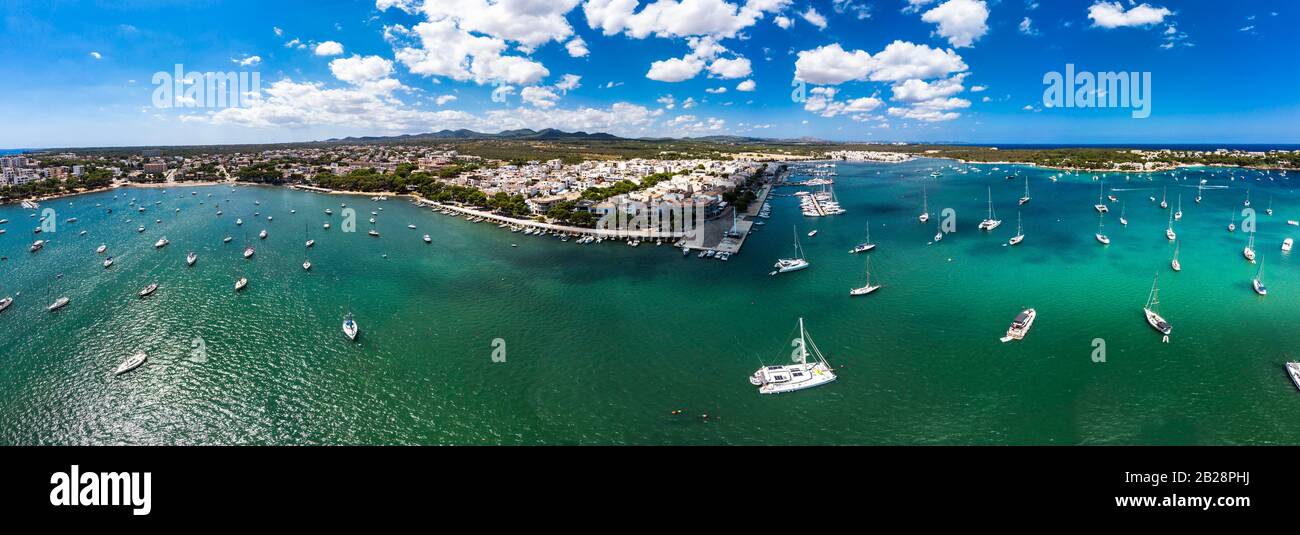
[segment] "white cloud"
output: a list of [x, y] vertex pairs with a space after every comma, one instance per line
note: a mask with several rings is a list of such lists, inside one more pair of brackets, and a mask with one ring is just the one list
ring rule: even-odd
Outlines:
[[695, 77], [704, 67], [704, 62], [689, 56], [685, 58], [673, 58], [666, 60], [654, 61], [646, 75], [649, 79], [666, 82], [680, 82]]
[[435, 98], [435, 102], [438, 106], [442, 106], [450, 102], [457, 100], [457, 96], [449, 94], [444, 94], [446, 95], [441, 95]]
[[777, 26], [783, 29], [787, 29], [793, 25], [793, 20], [785, 16], [777, 16], [772, 20]]
[[355, 54], [348, 58], [340, 58], [332, 60], [329, 64], [330, 71], [338, 79], [353, 84], [359, 84], [371, 81], [387, 78], [392, 74], [393, 70], [392, 62], [378, 56], [361, 56]]
[[92, 51], [88, 54], [94, 59], [98, 60], [102, 59], [102, 55], [98, 52], [96, 51]]
[[536, 47], [551, 41], [561, 42], [574, 33], [565, 15], [576, 6], [579, 0], [435, 0], [424, 2], [419, 9], [429, 21], [449, 20], [465, 31], [479, 33], [495, 38], [519, 43], [527, 47]]
[[971, 93], [972, 92], [982, 92], [986, 90], [988, 86], [980, 85], [975, 85], [970, 88]]
[[730, 59], [718, 59], [712, 62], [708, 67], [709, 72], [721, 78], [728, 79], [742, 78], [748, 76], [752, 72], [750, 60], [744, 58], [734, 58]]
[[800, 14], [802, 18], [811, 24], [818, 27], [820, 29], [825, 29], [827, 26], [827, 21], [825, 17], [819, 13], [810, 5], [808, 9]]
[[590, 54], [589, 53], [586, 42], [580, 37], [575, 37], [567, 42], [565, 46], [568, 53], [571, 57], [584, 57]]
[[676, 101], [672, 95], [664, 95], [655, 100], [665, 109], [673, 109], [676, 105]]
[[554, 107], [560, 97], [552, 89], [543, 87], [532, 86], [523, 88], [521, 93], [521, 97], [524, 102], [539, 108], [548, 109]]
[[795, 77], [808, 83], [834, 85], [853, 80], [890, 81], [937, 78], [951, 73], [964, 71], [968, 68], [960, 56], [951, 50], [938, 49], [903, 41], [895, 41], [874, 56], [862, 50], [846, 51], [837, 43], [798, 53]]
[[560, 81], [555, 84], [555, 88], [564, 92], [576, 89], [581, 87], [580, 81], [581, 76], [573, 74], [566, 74], [562, 76]]
[[232, 58], [231, 61], [241, 66], [251, 66], [259, 64], [261, 60], [260, 56], [254, 55], [240, 59]]
[[276, 36], [279, 37], [283, 36], [283, 31], [281, 28], [277, 27], [273, 27], [273, 31]]
[[907, 0], [907, 4], [902, 11], [905, 13], [912, 13], [919, 12], [921, 8], [932, 3], [935, 0]]
[[633, 38], [641, 39], [653, 34], [662, 37], [712, 36], [718, 38], [735, 37], [738, 32], [754, 24], [767, 13], [776, 13], [789, 6], [791, 0], [748, 0], [741, 6], [722, 0], [654, 0], [637, 12], [638, 0], [587, 0], [582, 7], [589, 26], [593, 29], [599, 29], [605, 35], [614, 35], [623, 31]]
[[[484, 36], [475, 36], [457, 27], [454, 22], [445, 19], [433, 22], [421, 22], [412, 29], [396, 26], [386, 28], [386, 37], [394, 46], [396, 59], [408, 68], [413, 74], [447, 77], [457, 81], [473, 81], [480, 84], [503, 83], [526, 85], [535, 84], [550, 73], [542, 64], [521, 56], [502, 55], [507, 46], [505, 40]], [[403, 44], [418, 39], [418, 46]]]
[[847, 81], [863, 79], [870, 73], [874, 66], [873, 59], [870, 54], [862, 50], [846, 51], [837, 42], [810, 50], [801, 51], [797, 54], [795, 77], [806, 82], [816, 84], [839, 84]]
[[742, 92], [751, 92], [756, 90], [756, 83], [752, 80], [746, 80], [741, 82], [737, 85], [735, 89]]
[[331, 56], [343, 54], [344, 50], [342, 45], [335, 41], [326, 41], [317, 45], [314, 50], [315, 55], [320, 56]]
[[493, 89], [490, 95], [491, 100], [494, 102], [505, 102], [509, 96], [514, 94], [516, 91], [514, 86], [508, 85], [500, 85]]
[[832, 0], [832, 7], [836, 13], [843, 14], [851, 11], [858, 20], [868, 19], [871, 15], [870, 6], [862, 2], [855, 0]]
[[1019, 31], [1024, 34], [1029, 35], [1038, 35], [1039, 32], [1032, 26], [1032, 20], [1028, 17], [1024, 17], [1018, 26]]
[[715, 94], [722, 94], [727, 92], [727, 87], [718, 87], [716, 88], [705, 88], [706, 93]]
[[894, 41], [874, 57], [876, 65], [871, 77], [872, 81], [898, 81], [915, 78], [920, 79], [937, 78], [952, 73], [964, 71], [968, 68], [960, 56], [951, 50], [944, 50], [902, 41]]
[[955, 112], [945, 112], [937, 110], [913, 108], [889, 108], [888, 113], [890, 116], [926, 122], [938, 122], [954, 120], [960, 117], [960, 114]]
[[951, 45], [958, 48], [968, 47], [988, 32], [987, 20], [989, 13], [986, 3], [981, 0], [949, 0], [928, 11], [921, 16], [923, 21], [933, 23], [937, 25], [936, 33], [942, 37], [947, 38]]
[[924, 102], [953, 96], [964, 90], [962, 83], [965, 76], [963, 73], [949, 78], [928, 82], [918, 79], [910, 79], [892, 86], [892, 100], [903, 102], [916, 103]]
[[692, 97], [688, 97], [688, 98], [681, 102], [682, 109], [690, 109], [697, 106], [697, 102]]
[[1149, 26], [1162, 23], [1166, 17], [1173, 13], [1168, 9], [1163, 7], [1153, 7], [1145, 3], [1136, 6], [1126, 10], [1120, 2], [1108, 2], [1099, 0], [1088, 8], [1088, 18], [1092, 20], [1094, 26], [1105, 28], [1132, 27]]

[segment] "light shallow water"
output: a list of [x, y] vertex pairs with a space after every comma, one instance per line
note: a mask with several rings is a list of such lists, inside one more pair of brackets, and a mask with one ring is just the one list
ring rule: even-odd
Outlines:
[[[775, 198], [772, 218], [729, 263], [685, 257], [669, 247], [576, 244], [525, 236], [431, 212], [398, 200], [383, 202], [262, 187], [129, 189], [50, 201], [60, 224], [45, 251], [27, 253], [36, 221], [17, 205], [0, 207], [8, 232], [0, 238], [0, 294], [23, 293], [0, 320], [0, 444], [460, 443], [549, 444], [846, 443], [893, 444], [1300, 443], [1300, 396], [1281, 369], [1300, 341], [1300, 280], [1294, 260], [1278, 250], [1300, 208], [1290, 180], [1237, 170], [1183, 171], [1177, 183], [1167, 174], [1105, 178], [1127, 206], [1128, 228], [1118, 225], [1119, 203], [1107, 218], [1108, 248], [1095, 243], [1097, 183], [1085, 174], [1048, 182], [1049, 171], [1026, 168], [1034, 200], [1024, 207], [1026, 242], [1008, 248], [1023, 182], [1003, 180], [1012, 168], [929, 179], [929, 169], [949, 162], [925, 160], [902, 165], [840, 164], [836, 191], [848, 215], [805, 220], [792, 197]], [[841, 378], [829, 386], [784, 396], [759, 396], [745, 379], [760, 363], [783, 361], [800, 315]], [[1260, 215], [1257, 241], [1271, 295], [1258, 298], [1248, 287], [1255, 270], [1239, 254], [1247, 236], [1224, 228], [1248, 185]], [[1164, 186], [1184, 193], [1180, 274], [1168, 269], [1173, 247], [1164, 237], [1167, 213], [1146, 199]], [[874, 277], [886, 287], [868, 297], [848, 298], [847, 290], [861, 284], [863, 257], [849, 254], [869, 216], [872, 222]], [[1145, 324], [1140, 312], [1155, 271], [1161, 271], [1163, 311], [1175, 328], [1169, 345]], [[955, 208], [959, 231], [930, 246], [936, 226], [916, 223], [922, 183], [929, 184], [930, 209]], [[772, 261], [789, 253], [795, 223], [813, 267], [769, 278]], [[1006, 345], [997, 341], [1014, 315], [1028, 305], [1040, 314], [1027, 340]], [[1004, 225], [991, 234], [977, 231], [989, 185]], [[345, 341], [338, 324], [349, 303], [363, 329], [358, 344]], [[142, 368], [114, 379], [111, 368], [140, 348], [151, 356]], [[340, 233], [340, 202], [357, 208], [361, 233]], [[304, 226], [317, 241], [310, 274], [302, 271]], [[118, 263], [106, 272], [93, 249], [104, 242]], [[1202, 205], [1191, 202], [1200, 177], [1226, 189], [1207, 189]], [[71, 297], [72, 305], [52, 315], [43, 309], [57, 294]], [[379, 240], [365, 236], [369, 211], [378, 209]], [[1106, 340], [1107, 362], [1092, 363], [1094, 338]], [[258, 252], [251, 262], [240, 258], [245, 229]], [[491, 362], [495, 338], [505, 340], [506, 363]], [[151, 281], [162, 287], [144, 301], [134, 294]], [[192, 358], [194, 339], [202, 338], [207, 362]], [[145, 215], [125, 206], [132, 197], [149, 207]], [[201, 254], [193, 269], [183, 263], [187, 249]], [[232, 291], [240, 275], [252, 281], [245, 293]], [[165, 250], [152, 247], [162, 234], [172, 242]], [[1271, 196], [1276, 216], [1262, 215]]]

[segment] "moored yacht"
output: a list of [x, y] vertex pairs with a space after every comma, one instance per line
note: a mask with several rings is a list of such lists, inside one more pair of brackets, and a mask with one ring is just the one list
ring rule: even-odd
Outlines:
[[191, 251], [187, 254], [186, 261], [187, 266], [193, 266], [197, 260], [198, 256], [195, 252]]
[[1036, 310], [1032, 308], [1024, 310], [1015, 317], [1004, 337], [999, 339], [1004, 343], [1014, 340], [1022, 340], [1030, 329], [1036, 317]]
[[106, 244], [102, 244], [95, 250], [96, 254], [102, 254], [106, 252], [107, 248]]
[[988, 188], [988, 213], [987, 218], [978, 225], [981, 230], [990, 231], [995, 229], [1001, 224], [1001, 220], [995, 219], [991, 197], [991, 187]]
[[809, 267], [809, 263], [805, 258], [797, 236], [798, 234], [796, 227], [793, 232], [795, 240], [794, 245], [796, 254], [794, 258], [787, 258], [779, 259], [774, 266], [777, 269], [769, 274], [772, 275], [800, 270]]
[[247, 246], [243, 253], [243, 257], [246, 259], [251, 258], [255, 253], [255, 249], [251, 246]]
[[[757, 386], [760, 394], [774, 394], [791, 392], [823, 385], [834, 381], [836, 377], [829, 364], [805, 331], [803, 318], [799, 319], [799, 337], [795, 351], [796, 364], [765, 366], [757, 370], [749, 379], [752, 385]], [[814, 362], [809, 362], [810, 349]]]
[[1022, 242], [1024, 238], [1022, 221], [1022, 217], [1020, 213], [1018, 213], [1018, 219], [1017, 234], [1008, 240], [1008, 245], [1012, 246], [1017, 245]]
[[1175, 245], [1175, 249], [1173, 258], [1171, 262], [1171, 266], [1173, 270], [1177, 272], [1181, 270], [1181, 265], [1178, 258], [1179, 249], [1179, 245], [1176, 241]]
[[342, 324], [342, 328], [343, 332], [348, 339], [354, 341], [357, 337], [359, 333], [359, 326], [354, 319], [352, 314], [350, 312], [345, 315]]
[[1100, 213], [1104, 213], [1108, 211], [1108, 206], [1104, 204], [1103, 200], [1104, 190], [1104, 184], [1099, 183], [1099, 192], [1098, 203], [1094, 207], [1096, 211]]
[[1167, 196], [1167, 186], [1162, 195], [1162, 199], [1160, 203], [1160, 209], [1168, 209]]
[[925, 223], [929, 220], [930, 216], [928, 212], [928, 201], [927, 192], [923, 186], [923, 210], [918, 219], [921, 223]]
[[60, 297], [50, 305], [47, 307], [47, 311], [52, 312], [62, 308], [68, 304], [69, 304], [70, 300], [68, 297]]
[[1099, 214], [1099, 225], [1098, 230], [1095, 236], [1097, 241], [1104, 245], [1108, 245], [1110, 243], [1110, 239], [1104, 234], [1103, 229], [1104, 231], [1103, 225], [1104, 213]]
[[1144, 313], [1146, 320], [1151, 327], [1167, 337], [1171, 332], [1171, 325], [1159, 314], [1158, 283], [1158, 272], [1157, 274], [1147, 302], [1144, 306]]
[[103, 267], [106, 269], [112, 266], [114, 262], [114, 260], [112, 256], [108, 256], [102, 263]]
[[868, 220], [866, 230], [866, 236], [865, 241], [859, 244], [852, 249], [849, 253], [857, 253], [869, 251], [875, 248], [877, 246], [871, 241], [870, 234], [870, 226]]
[[1025, 180], [1025, 189], [1024, 196], [1019, 199], [1018, 204], [1023, 205], [1027, 203], [1031, 200], [1029, 193], [1028, 177], [1026, 175]]
[[870, 273], [870, 265], [871, 259], [869, 255], [867, 258], [865, 271], [866, 275], [866, 281], [863, 287], [852, 288], [849, 293], [850, 296], [856, 296], [867, 295], [879, 289], [882, 286], [878, 284], [875, 285], [871, 284]]
[[422, 239], [427, 244], [432, 242], [430, 235], [426, 234], [425, 234]]
[[1262, 259], [1259, 263], [1259, 267], [1257, 271], [1257, 274], [1252, 281], [1252, 288], [1257, 294], [1262, 296], [1267, 295], [1267, 289], [1262, 281]]
[[138, 352], [121, 363], [114, 369], [114, 375], [120, 375], [135, 369], [144, 363], [147, 359], [147, 355], [143, 352]]
[[169, 242], [166, 237], [162, 237], [154, 244], [155, 248], [162, 248], [168, 245], [170, 243]]
[[266, 239], [268, 235], [267, 231], [266, 230], [262, 230], [258, 235], [259, 239]]
[[1256, 254], [1254, 248], [1254, 233], [1252, 232], [1249, 237], [1248, 243], [1243, 250], [1243, 257], [1247, 259], [1249, 262], [1254, 263], [1256, 259]]
[[1285, 366], [1286, 370], [1294, 385], [1300, 390], [1300, 362], [1287, 362]]
[[2, 312], [8, 308], [13, 302], [13, 298], [7, 296], [0, 300], [0, 312]]
[[149, 296], [157, 290], [159, 286], [157, 283], [151, 283], [143, 289], [138, 293], [139, 297], [142, 298]]
[[235, 291], [239, 291], [244, 289], [248, 284], [248, 279], [243, 277], [239, 278], [234, 287]]

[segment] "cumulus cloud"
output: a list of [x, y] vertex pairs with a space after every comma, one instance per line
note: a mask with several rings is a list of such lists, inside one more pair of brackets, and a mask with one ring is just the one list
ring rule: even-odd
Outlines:
[[581, 86], [580, 82], [581, 76], [573, 74], [566, 74], [562, 76], [560, 81], [555, 84], [555, 88], [561, 91], [565, 92], [579, 88]]
[[525, 87], [521, 92], [521, 97], [524, 102], [539, 108], [548, 109], [554, 107], [560, 97], [552, 89], [543, 87], [533, 86]]
[[247, 56], [241, 59], [239, 58], [232, 58], [231, 61], [241, 66], [253, 66], [259, 64], [261, 60], [260, 56], [254, 55], [250, 55], [252, 56]]
[[750, 60], [743, 58], [732, 58], [730, 59], [718, 59], [714, 61], [709, 65], [708, 69], [710, 73], [724, 79], [729, 79], [742, 78], [748, 76], [752, 72]]
[[949, 0], [927, 11], [921, 17], [923, 21], [932, 23], [937, 25], [936, 33], [940, 36], [946, 38], [952, 46], [959, 48], [971, 46], [988, 31], [987, 21], [989, 14], [987, 4], [982, 0]]
[[772, 20], [777, 26], [783, 29], [787, 29], [793, 25], [793, 20], [785, 16], [777, 16]]
[[790, 0], [749, 0], [740, 6], [724, 0], [656, 0], [646, 5], [637, 13], [638, 0], [587, 0], [582, 7], [590, 28], [599, 30], [605, 35], [614, 35], [622, 32], [634, 38], [641, 39], [653, 34], [662, 37], [712, 36], [718, 38], [733, 38], [742, 30], [754, 24], [768, 13], [778, 13], [790, 5]]
[[91, 51], [89, 54], [92, 58], [98, 60], [102, 59], [102, 55], [99, 52], [95, 51]]
[[690, 56], [683, 58], [673, 58], [665, 60], [654, 61], [646, 75], [648, 79], [666, 82], [678, 82], [693, 78], [704, 68], [704, 62]]
[[1162, 23], [1166, 17], [1173, 13], [1168, 9], [1163, 7], [1154, 7], [1146, 3], [1138, 5], [1126, 10], [1120, 2], [1110, 2], [1099, 0], [1088, 8], [1088, 18], [1092, 20], [1094, 26], [1105, 28], [1132, 27], [1150, 26]]
[[746, 92], [750, 92], [755, 91], [756, 87], [756, 83], [752, 80], [746, 80], [739, 83], [736, 87], [736, 91]]
[[571, 57], [584, 57], [590, 54], [589, 53], [586, 42], [580, 37], [575, 37], [567, 42], [565, 46], [568, 53]]
[[435, 102], [438, 106], [442, 106], [448, 103], [455, 101], [458, 97], [454, 95], [448, 94], [444, 94], [446, 95], [441, 95], [435, 98]]
[[716, 88], [705, 88], [706, 93], [715, 94], [722, 94], [727, 92], [727, 87], [718, 87]]
[[966, 70], [967, 66], [959, 55], [951, 50], [938, 49], [903, 41], [895, 41], [874, 56], [862, 50], [846, 51], [837, 43], [797, 53], [795, 78], [811, 83], [835, 85], [853, 80], [894, 81], [935, 78]]
[[317, 45], [314, 50], [315, 55], [320, 56], [334, 56], [343, 54], [344, 50], [342, 45], [335, 41], [325, 41]]
[[348, 83], [357, 84], [387, 78], [392, 74], [393, 70], [392, 62], [378, 56], [361, 56], [355, 54], [348, 58], [340, 58], [330, 61], [329, 67], [332, 74], [338, 79]]

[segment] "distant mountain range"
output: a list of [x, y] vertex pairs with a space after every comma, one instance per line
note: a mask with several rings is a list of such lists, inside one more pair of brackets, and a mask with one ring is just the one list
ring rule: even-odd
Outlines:
[[687, 138], [626, 138], [607, 133], [567, 132], [552, 128], [542, 130], [522, 129], [508, 130], [493, 134], [464, 129], [452, 130], [444, 130], [428, 133], [387, 136], [373, 136], [334, 138], [323, 141], [329, 143], [413, 142], [448, 140], [598, 140], [612, 141], [634, 139], [660, 141], [691, 140], [721, 143], [757, 143], [778, 141], [791, 142], [824, 142], [814, 138], [806, 138], [781, 140], [768, 138], [722, 135]]

